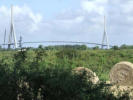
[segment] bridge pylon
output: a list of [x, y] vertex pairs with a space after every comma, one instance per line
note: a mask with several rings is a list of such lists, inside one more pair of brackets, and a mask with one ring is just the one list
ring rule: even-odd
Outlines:
[[104, 49], [105, 44], [108, 50], [109, 48], [109, 43], [107, 34], [106, 29], [106, 17], [104, 15], [104, 32], [102, 41], [102, 45], [101, 48]]
[[11, 6], [11, 21], [10, 30], [8, 44], [8, 49], [10, 49], [13, 44], [13, 48], [16, 48], [14, 49], [18, 48], [16, 36], [14, 25], [13, 18], [13, 6]]

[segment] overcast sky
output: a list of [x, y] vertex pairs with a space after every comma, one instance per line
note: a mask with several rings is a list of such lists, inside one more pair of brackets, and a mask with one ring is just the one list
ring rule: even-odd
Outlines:
[[22, 38], [23, 36], [23, 41], [45, 41], [50, 40], [54, 41], [56, 40], [63, 41], [61, 40], [70, 41], [85, 41], [90, 42], [101, 43], [102, 39], [103, 31], [103, 19], [105, 14], [106, 16], [107, 30], [107, 34], [109, 39], [109, 43], [112, 45], [118, 45], [125, 44], [132, 45], [133, 43], [133, 0], [0, 0], [0, 43], [3, 43], [4, 32], [5, 28], [7, 29], [7, 33], [9, 34], [10, 26], [10, 6], [14, 4], [14, 24], [17, 37], [18, 40], [21, 34]]

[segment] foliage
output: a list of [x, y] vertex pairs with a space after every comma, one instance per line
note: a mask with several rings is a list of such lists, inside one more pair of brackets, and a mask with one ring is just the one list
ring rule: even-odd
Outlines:
[[133, 45], [126, 45], [124, 44], [120, 46], [120, 49], [133, 49]]
[[[46, 50], [60, 50], [65, 48], [66, 49], [73, 49], [78, 50], [76, 49], [81, 50], [85, 50], [89, 48], [85, 45], [58, 45], [56, 46], [48, 46], [43, 48]], [[40, 46], [39, 45], [39, 47], [40, 47]]]
[[112, 49], [117, 50], [119, 50], [119, 47], [117, 46], [113, 46]]
[[[17, 100], [17, 98], [21, 98], [20, 99], [24, 98], [24, 100], [118, 100], [114, 96], [106, 91], [102, 91], [106, 84], [103, 83], [95, 85], [91, 84], [93, 83], [88, 83], [85, 76], [81, 76], [75, 75], [71, 72], [72, 68], [84, 66], [94, 71], [99, 76], [100, 80], [101, 80], [105, 81], [109, 79], [108, 76], [110, 70], [114, 64], [120, 61], [126, 60], [127, 61], [133, 62], [133, 50], [124, 50], [126, 49], [120, 50], [76, 50], [72, 48], [63, 49], [47, 50], [45, 48], [41, 47], [37, 49], [30, 49], [22, 51], [0, 51], [0, 99], [3, 100]], [[120, 98], [124, 98], [126, 97], [122, 97]]]
[[99, 46], [97, 46], [92, 48], [95, 50], [98, 50], [99, 48]]

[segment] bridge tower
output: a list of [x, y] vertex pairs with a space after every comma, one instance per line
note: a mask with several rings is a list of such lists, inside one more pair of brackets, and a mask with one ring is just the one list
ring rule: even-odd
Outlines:
[[102, 45], [101, 48], [103, 49], [106, 44], [107, 49], [109, 49], [109, 44], [107, 35], [106, 28], [106, 17], [104, 15], [104, 32], [102, 41]]
[[22, 36], [20, 36], [19, 43], [19, 47], [21, 50], [22, 46]]
[[13, 6], [11, 6], [11, 24], [10, 22], [11, 26], [10, 24], [10, 30], [8, 44], [8, 49], [12, 48], [11, 47], [12, 44], [14, 49], [15, 47], [15, 49], [18, 48], [17, 42], [16, 35], [14, 27], [13, 16]]
[[4, 35], [4, 39], [3, 43], [4, 41], [3, 45], [4, 47], [2, 48], [5, 48], [6, 42], [6, 29], [5, 27]]

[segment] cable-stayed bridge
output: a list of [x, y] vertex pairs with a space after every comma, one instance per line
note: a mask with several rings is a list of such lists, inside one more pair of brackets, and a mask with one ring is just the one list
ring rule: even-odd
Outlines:
[[106, 47], [108, 49], [113, 46], [109, 45], [107, 34], [106, 29], [106, 20], [104, 15], [104, 32], [103, 36], [102, 43], [94, 43], [88, 42], [74, 41], [34, 41], [36, 42], [32, 41], [26, 42], [22, 42], [22, 38], [21, 36], [19, 42], [17, 42], [17, 40], [16, 36], [14, 23], [13, 18], [13, 6], [11, 6], [11, 19], [10, 32], [8, 37], [8, 41], [7, 43], [5, 42], [6, 40], [6, 31], [5, 29], [4, 39], [4, 43], [2, 44], [0, 44], [3, 48], [4, 45], [4, 49], [7, 44], [7, 48], [9, 49], [12, 48], [16, 48], [14, 49], [18, 48], [18, 44], [20, 48], [22, 45], [31, 44], [43, 44], [41, 43], [46, 44], [51, 44], [51, 43], [56, 45], [59, 44], [57, 45], [64, 43], [62, 44], [72, 45], [77, 44], [75, 45], [79, 44], [82, 45], [80, 44], [85, 45], [90, 45], [101, 46], [102, 49]]
[[[102, 44], [98, 43], [85, 42], [77, 41], [40, 41], [36, 42], [23, 42], [23, 44], [32, 44], [45, 43], [60, 43], [73, 44], [81, 44], [90, 45], [103, 46], [107, 46], [107, 45]], [[112, 47], [110, 44], [109, 46]]]
[[[27, 42], [20, 42], [22, 43], [18, 42], [17, 44], [20, 45], [33, 44], [48, 44], [48, 45], [52, 43], [53, 44], [59, 45], [63, 43], [65, 44], [72, 45], [72, 44], [75, 45], [75, 44], [78, 45], [89, 45], [100, 46], [104, 46], [105, 47], [109, 45], [97, 43], [86, 42], [76, 41], [30, 41], [32, 42], [29, 41]], [[2, 46], [9, 45], [10, 44], [6, 44], [0, 44]], [[14, 43], [10, 43], [11, 46], [12, 45], [14, 45]], [[109, 47], [112, 47], [110, 44]]]

